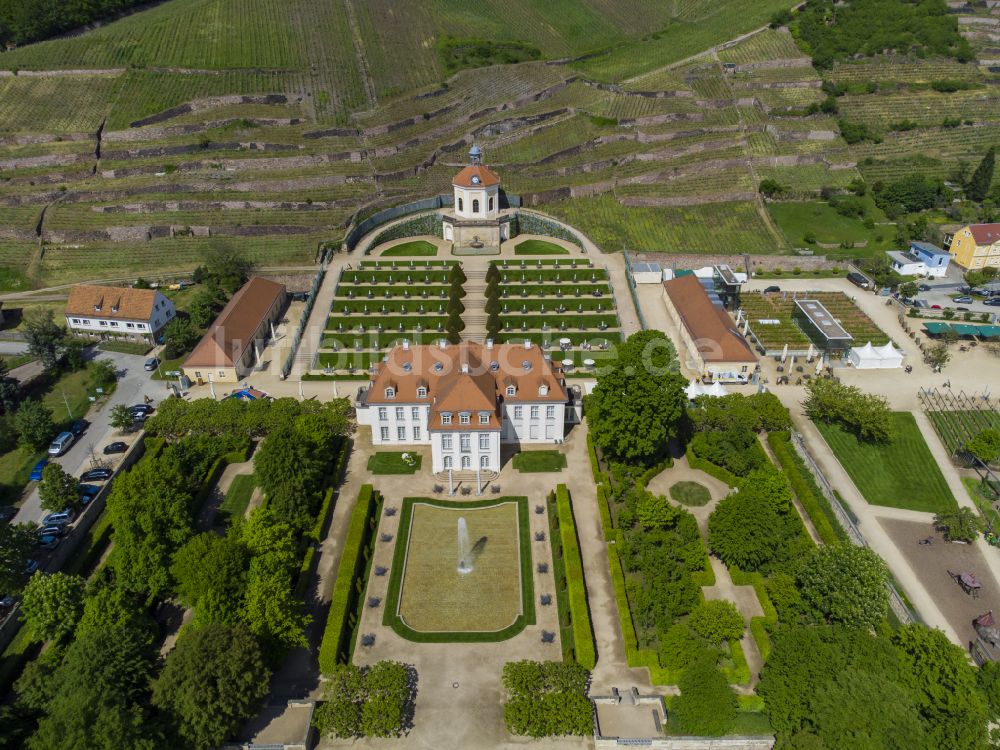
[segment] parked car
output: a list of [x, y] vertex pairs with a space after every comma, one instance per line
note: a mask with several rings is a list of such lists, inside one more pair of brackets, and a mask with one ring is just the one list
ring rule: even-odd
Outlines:
[[4, 506], [0, 508], [0, 522], [7, 522], [14, 518], [17, 513], [17, 509], [12, 506]]
[[958, 304], [971, 304], [973, 301], [973, 297], [966, 295], [956, 297], [952, 300]]
[[122, 453], [126, 452], [128, 448], [128, 443], [117, 441], [111, 443], [104, 447], [103, 452], [106, 455]]
[[101, 488], [95, 485], [89, 484], [78, 484], [78, 491], [82, 505], [86, 505], [100, 492]]
[[70, 432], [75, 436], [79, 437], [89, 426], [89, 422], [85, 419], [81, 419], [73, 422], [70, 428]]
[[156, 370], [160, 363], [160, 361], [157, 357], [153, 357], [146, 360], [144, 364], [144, 370], [149, 372]]
[[42, 459], [32, 469], [30, 476], [30, 481], [41, 481], [42, 477], [42, 473], [45, 467], [49, 463], [48, 459]]
[[930, 291], [932, 287], [925, 283], [923, 283], [918, 285], [918, 290], [922, 292]]
[[42, 520], [42, 526], [57, 525], [65, 525], [71, 523], [75, 515], [72, 509], [66, 508], [61, 511], [48, 514]]
[[68, 450], [76, 438], [73, 433], [68, 431], [64, 431], [57, 436], [50, 445], [48, 451], [49, 455], [54, 456], [61, 456]]
[[863, 289], [869, 289], [871, 284], [869, 279], [863, 274], [856, 271], [852, 271], [847, 276], [848, 280]]
[[780, 286], [773, 285], [765, 288], [763, 293], [780, 293]]
[[984, 301], [983, 304], [989, 306], [1000, 306], [1000, 297], [993, 297]]
[[37, 560], [29, 559], [26, 563], [25, 570], [26, 574], [30, 576], [36, 572], [39, 568], [39, 564]]
[[66, 531], [66, 526], [50, 525], [41, 528], [38, 533], [40, 537], [45, 536], [51, 536], [60, 537], [64, 535]]
[[105, 481], [113, 476], [113, 470], [106, 468], [97, 468], [86, 471], [80, 475], [81, 482], [101, 481]]
[[957, 306], [954, 310], [961, 312], [970, 312], [969, 308], [962, 306]]
[[57, 536], [47, 535], [43, 535], [38, 537], [38, 545], [44, 549], [51, 550], [57, 548], [61, 541], [61, 538]]
[[151, 414], [155, 411], [154, 407], [148, 404], [136, 404], [129, 407], [129, 411], [134, 414], [141, 413], [147, 416]]
[[920, 299], [916, 299], [913, 303], [915, 307], [923, 309], [929, 307], [929, 303], [925, 300]]
[[133, 426], [137, 426], [142, 424], [149, 418], [149, 414], [142, 412], [132, 412], [131, 414], [133, 422]]
[[939, 304], [933, 304], [932, 306], [931, 304], [931, 309], [942, 309], [942, 306]]
[[13, 607], [15, 602], [15, 598], [11, 595], [7, 594], [0, 594], [0, 612], [5, 612]]

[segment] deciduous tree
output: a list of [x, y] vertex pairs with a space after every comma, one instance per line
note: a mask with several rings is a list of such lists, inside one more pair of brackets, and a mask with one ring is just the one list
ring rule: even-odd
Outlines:
[[981, 461], [988, 464], [1000, 459], [1000, 429], [992, 428], [988, 428], [980, 431], [974, 437], [967, 441], [964, 447], [966, 451], [973, 455]]
[[885, 618], [888, 610], [888, 597], [886, 586], [889, 576], [888, 568], [879, 556], [867, 548], [842, 543], [818, 547], [805, 562], [797, 575], [803, 604], [807, 611], [816, 621], [867, 629], [873, 629]]
[[23, 591], [21, 605], [26, 624], [35, 640], [42, 641], [59, 640], [73, 631], [82, 613], [85, 583], [80, 577], [57, 572], [50, 574], [35, 574], [29, 580]]
[[153, 685], [153, 704], [171, 715], [177, 733], [187, 747], [203, 750], [219, 746], [248, 718], [255, 714], [268, 693], [270, 673], [264, 662], [259, 645], [254, 637], [244, 626], [210, 625], [186, 631], [167, 658], [163, 672]]
[[743, 617], [733, 603], [725, 600], [708, 600], [698, 605], [690, 614], [687, 621], [689, 627], [708, 642], [717, 645], [725, 641], [741, 640], [745, 625]]
[[46, 446], [52, 438], [55, 432], [52, 411], [38, 400], [33, 399], [22, 402], [15, 414], [14, 420], [20, 443], [34, 449], [40, 449]]
[[737, 702], [736, 697], [726, 680], [710, 659], [702, 659], [692, 664], [685, 670], [678, 683], [681, 693], [673, 702], [672, 707], [678, 729], [684, 734], [698, 736], [720, 736], [726, 734], [736, 720]]
[[983, 529], [983, 523], [979, 515], [969, 507], [962, 507], [936, 514], [934, 520], [935, 527], [943, 531], [948, 541], [958, 541], [972, 543]]
[[23, 584], [23, 578], [26, 564], [34, 547], [37, 538], [33, 525], [25, 523], [18, 524], [8, 523], [0, 523], [0, 590], [9, 593], [14, 593], [20, 590]]
[[66, 341], [66, 334], [65, 329], [55, 323], [53, 311], [48, 309], [30, 311], [24, 315], [23, 332], [30, 353], [40, 359], [45, 369], [50, 372], [56, 370], [64, 353]]
[[42, 509], [51, 512], [58, 512], [68, 507], [74, 508], [80, 505], [80, 501], [78, 489], [78, 481], [58, 464], [50, 463], [42, 470], [42, 480], [38, 489]]

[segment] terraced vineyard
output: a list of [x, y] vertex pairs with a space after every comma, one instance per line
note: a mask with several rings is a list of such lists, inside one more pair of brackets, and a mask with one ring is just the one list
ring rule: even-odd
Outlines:
[[[809, 347], [810, 341], [792, 318], [795, 307], [795, 297], [783, 294], [742, 294], [740, 303], [744, 313], [750, 322], [750, 328], [756, 339], [767, 351], [781, 350], [786, 344], [791, 350], [803, 350]], [[835, 292], [804, 292], [796, 296], [802, 299], [814, 299], [819, 301], [853, 338], [856, 346], [870, 342], [877, 347], [883, 345], [891, 340], [874, 322], [843, 293]]]
[[[0, 65], [18, 75], [0, 76], [0, 286], [23, 288], [98, 276], [152, 275], [191, 268], [209, 243], [236, 242], [267, 266], [312, 263], [323, 244], [340, 242], [352, 224], [382, 208], [445, 192], [472, 142], [479, 144], [510, 193], [575, 225], [607, 252], [788, 253], [797, 242], [776, 225], [755, 191], [762, 178], [787, 184], [795, 199], [812, 198], [820, 188], [921, 172], [944, 177], [960, 159], [971, 163], [1000, 136], [1000, 115], [987, 73], [955, 62], [893, 58], [838, 65], [828, 76], [839, 81], [894, 80], [900, 91], [842, 96], [840, 114], [882, 130], [882, 142], [847, 145], [838, 137], [836, 117], [804, 109], [824, 99], [819, 77], [786, 31], [766, 29], [715, 52], [708, 49], [765, 24], [779, 0], [684, 0], [672, 3], [596, 0], [473, 6], [453, 0], [320, 4], [304, 0], [172, 0], [85, 33], [4, 53]], [[522, 42], [537, 47], [546, 60], [445, 73], [436, 46], [445, 36]], [[948, 94], [929, 90], [930, 81], [966, 80], [976, 87]], [[974, 125], [943, 128], [940, 120], [951, 111]], [[892, 125], [907, 119], [918, 127], [894, 133]]]

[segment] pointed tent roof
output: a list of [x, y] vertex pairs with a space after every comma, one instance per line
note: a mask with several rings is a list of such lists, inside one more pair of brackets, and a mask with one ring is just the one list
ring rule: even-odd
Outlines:
[[719, 397], [728, 395], [728, 392], [721, 382], [715, 381], [705, 392], [706, 394], [715, 397]]
[[687, 387], [685, 388], [685, 392], [688, 399], [692, 400], [704, 394], [702, 386], [695, 380], [691, 380]]
[[903, 353], [895, 349], [892, 343], [889, 342], [880, 347], [874, 347], [874, 351], [880, 356], [884, 358], [893, 358], [902, 357]]
[[852, 350], [860, 356], [869, 357], [876, 357], [880, 356], [879, 353], [869, 340], [863, 347], [853, 347]]

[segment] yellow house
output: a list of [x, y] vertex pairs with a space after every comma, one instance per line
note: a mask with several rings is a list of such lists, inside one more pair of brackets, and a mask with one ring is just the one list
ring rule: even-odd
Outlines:
[[987, 266], [1000, 267], [1000, 223], [978, 224], [966, 226], [954, 233], [949, 249], [950, 253], [958, 265], [966, 269], [980, 269]]

